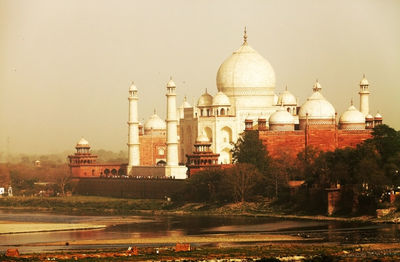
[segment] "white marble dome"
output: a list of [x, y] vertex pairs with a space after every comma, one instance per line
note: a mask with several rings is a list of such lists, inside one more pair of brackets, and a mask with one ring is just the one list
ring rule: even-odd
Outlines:
[[242, 46], [223, 62], [219, 68], [216, 79], [218, 91], [224, 92], [228, 89], [233, 88], [271, 88], [275, 87], [275, 73], [270, 63], [245, 42]]
[[280, 108], [280, 109], [272, 114], [271, 115], [269, 119], [269, 123], [270, 125], [279, 124], [294, 124], [294, 119], [292, 115], [288, 112], [282, 108]]
[[339, 123], [342, 124], [354, 124], [365, 123], [365, 118], [363, 114], [352, 105], [342, 114], [342, 115], [339, 120]]
[[374, 118], [377, 119], [381, 119], [382, 117], [382, 116], [378, 111]]
[[172, 81], [172, 77], [167, 84], [167, 87], [176, 87], [176, 86], [173, 80]]
[[89, 143], [86, 139], [82, 138], [77, 142], [77, 146], [85, 146], [85, 147], [89, 146]]
[[145, 130], [164, 130], [166, 129], [166, 125], [165, 121], [160, 118], [157, 114], [154, 114], [145, 122], [144, 127]]
[[369, 85], [369, 83], [367, 79], [365, 77], [365, 75], [364, 75], [362, 80], [360, 81], [360, 85]]
[[199, 107], [205, 107], [212, 106], [213, 102], [213, 98], [207, 91], [203, 94], [202, 94], [198, 100], [197, 105]]
[[331, 119], [335, 117], [335, 110], [331, 103], [326, 100], [320, 92], [316, 91], [309, 97], [305, 103], [301, 106], [298, 114], [300, 119], [306, 119], [306, 114], [308, 114], [308, 118], [311, 119]]
[[132, 91], [138, 91], [138, 90], [135, 84], [133, 83], [132, 83], [129, 90]]
[[212, 104], [214, 106], [229, 106], [231, 105], [228, 96], [226, 96], [223, 92], [219, 92], [214, 96]]
[[281, 95], [280, 93], [277, 103], [277, 105], [297, 105], [297, 100], [295, 96], [290, 92], [287, 90], [285, 90]]

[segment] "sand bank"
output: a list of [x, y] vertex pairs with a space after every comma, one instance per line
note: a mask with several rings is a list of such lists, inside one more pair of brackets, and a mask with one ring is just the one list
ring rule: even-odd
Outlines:
[[57, 231], [80, 230], [99, 229], [107, 227], [105, 225], [88, 224], [80, 223], [76, 224], [60, 223], [34, 223], [16, 222], [12, 222], [2, 221], [0, 224], [0, 234], [9, 234], [22, 233], [45, 232]]

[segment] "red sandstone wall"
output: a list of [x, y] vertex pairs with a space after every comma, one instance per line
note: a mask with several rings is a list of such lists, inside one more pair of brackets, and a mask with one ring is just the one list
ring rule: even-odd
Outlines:
[[[153, 166], [157, 164], [157, 160], [164, 159], [166, 159], [166, 136], [155, 136], [145, 135], [139, 137], [140, 143], [140, 165], [143, 166]], [[159, 154], [159, 148], [163, 148], [164, 150], [164, 154]]]
[[308, 139], [307, 145], [310, 146], [317, 148], [323, 151], [333, 151], [335, 150], [337, 146], [336, 141], [336, 134], [337, 130], [332, 129], [334, 130], [308, 130], [307, 141]]
[[363, 142], [363, 141], [372, 137], [371, 130], [339, 130], [338, 133], [338, 148], [353, 147]]
[[305, 130], [287, 131], [259, 131], [259, 136], [265, 146], [266, 146], [269, 153], [272, 157], [278, 157], [286, 153], [292, 157], [296, 157], [298, 153], [305, 149], [306, 145], [314, 147], [324, 151], [333, 151], [337, 148], [354, 147], [372, 136], [371, 134], [371, 130], [339, 130], [331, 128], [330, 129], [326, 128], [322, 129], [310, 128], [307, 132], [307, 136]]
[[111, 172], [107, 175], [111, 176], [112, 174], [111, 170], [115, 169], [118, 176], [118, 172], [121, 168], [126, 174], [126, 165], [122, 164], [91, 164], [93, 165], [88, 164], [88, 165], [75, 166], [71, 166], [71, 172], [73, 177], [79, 177], [94, 178], [99, 177], [106, 174], [105, 173], [106, 169], [107, 169]]
[[297, 154], [304, 149], [305, 145], [305, 136], [303, 131], [259, 131], [260, 138], [272, 157], [279, 157], [282, 153], [282, 152], [286, 153], [295, 158]]

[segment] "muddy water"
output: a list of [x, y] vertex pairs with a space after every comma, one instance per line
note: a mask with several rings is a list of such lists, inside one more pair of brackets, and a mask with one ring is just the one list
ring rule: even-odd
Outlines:
[[[354, 222], [328, 221], [321, 221], [286, 219], [250, 217], [215, 217], [193, 216], [160, 216], [128, 217], [130, 222], [123, 224], [118, 223], [119, 218], [113, 217], [87, 216], [72, 216], [49, 214], [12, 213], [0, 212], [0, 221], [72, 223], [94, 223], [112, 221], [106, 228], [98, 230], [88, 230], [10, 234], [0, 234], [0, 252], [12, 247], [16, 247], [23, 252], [36, 252], [51, 251], [63, 249], [69, 249], [73, 247], [64, 245], [56, 246], [35, 246], [39, 243], [58, 242], [64, 243], [79, 240], [101, 239], [106, 240], [110, 239], [151, 238], [156, 238], [166, 236], [182, 236], [191, 235], [195, 236], [207, 234], [215, 235], [222, 234], [282, 234], [302, 237], [305, 242], [318, 237], [318, 242], [363, 243], [370, 243], [374, 242], [383, 243], [400, 242], [400, 225], [388, 224], [377, 224]], [[92, 245], [90, 246], [73, 246], [74, 249], [79, 248], [85, 249], [90, 248], [114, 247], [110, 245]], [[124, 247], [130, 244], [124, 245], [113, 245], [117, 247]]]

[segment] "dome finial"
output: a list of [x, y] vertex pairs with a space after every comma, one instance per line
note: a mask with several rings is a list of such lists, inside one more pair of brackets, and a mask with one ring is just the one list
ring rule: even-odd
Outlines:
[[288, 88], [286, 83], [285, 90], [286, 91], [288, 91]]
[[353, 106], [353, 98], [351, 98], [351, 106]]
[[153, 110], [154, 115], [156, 115], [156, 111], [157, 112], [155, 107]]
[[316, 79], [316, 83], [314, 84], [313, 89], [314, 92], [318, 92], [321, 91], [322, 88], [318, 80], [319, 79]]
[[185, 94], [184, 98], [184, 102], [187, 102], [187, 96]]
[[244, 39], [244, 43], [242, 44], [246, 45], [247, 43], [247, 28], [245, 25], [243, 39]]

